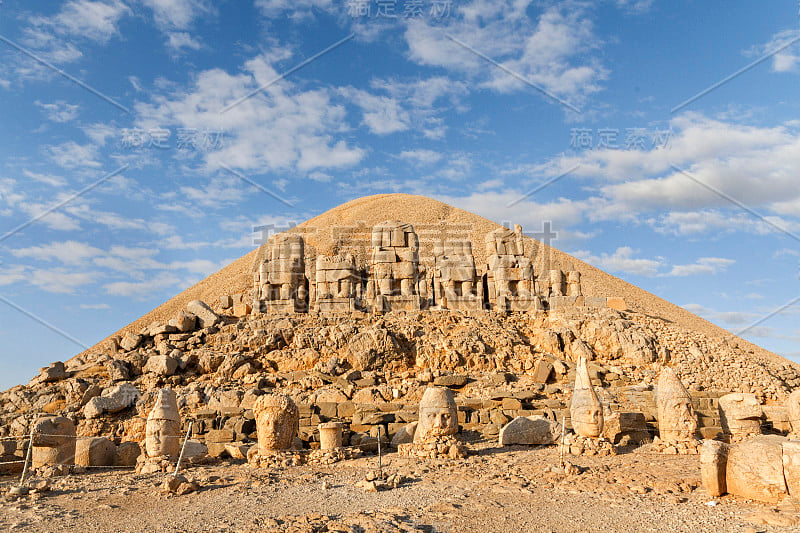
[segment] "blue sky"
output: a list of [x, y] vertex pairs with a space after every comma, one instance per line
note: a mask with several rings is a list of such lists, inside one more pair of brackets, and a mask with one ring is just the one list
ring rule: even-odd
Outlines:
[[0, 388], [27, 381], [41, 365], [68, 358], [253, 248], [254, 226], [302, 221], [352, 198], [384, 191], [425, 194], [502, 222], [520, 223], [531, 232], [550, 220], [559, 236], [554, 245], [721, 325], [787, 357], [800, 361], [800, 331], [794, 299], [800, 296], [800, 108], [800, 7], [795, 0], [770, 3], [624, 0], [585, 2], [385, 0], [269, 0], [212, 2], [204, 0], [71, 0], [64, 2], [2, 0], [0, 7], [0, 212]]

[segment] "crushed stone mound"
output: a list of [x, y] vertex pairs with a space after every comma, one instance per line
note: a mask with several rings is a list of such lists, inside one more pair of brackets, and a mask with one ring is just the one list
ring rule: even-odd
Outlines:
[[[368, 247], [359, 246], [364, 240], [368, 241], [372, 226], [387, 220], [400, 220], [412, 223], [420, 237], [420, 257], [430, 256], [433, 242], [443, 238], [471, 239], [476, 266], [486, 263], [484, 240], [485, 234], [502, 226], [477, 215], [424, 196], [404, 194], [381, 194], [356, 199], [334, 208], [295, 227], [291, 231], [303, 234], [307, 248], [314, 254], [334, 254], [342, 250], [352, 251], [358, 260], [365, 261], [368, 255]], [[740, 338], [681, 308], [563, 252], [526, 236], [526, 249], [533, 258], [536, 271], [544, 269], [579, 270], [584, 294], [588, 296], [616, 296], [624, 299], [629, 309], [643, 314], [662, 319], [680, 328], [704, 334], [710, 337], [729, 339], [756, 356], [794, 365], [777, 355]], [[154, 321], [166, 322], [178, 314], [190, 301], [198, 299], [216, 303], [221, 295], [242, 293], [252, 289], [252, 270], [261, 248], [249, 253], [172, 298], [80, 355], [98, 351], [108, 338], [130, 332], [136, 332]], [[522, 228], [530, 232], [541, 228]], [[445, 223], [449, 233], [444, 233]]]

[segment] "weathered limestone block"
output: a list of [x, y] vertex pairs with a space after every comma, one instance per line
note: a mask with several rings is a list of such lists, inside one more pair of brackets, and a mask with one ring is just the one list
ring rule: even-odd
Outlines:
[[470, 241], [440, 241], [434, 245], [434, 260], [435, 264], [433, 280], [433, 294], [435, 302], [443, 309], [457, 309], [474, 310], [482, 308], [483, 299], [482, 284], [477, 282], [477, 276], [474, 258], [472, 252], [472, 246]]
[[153, 458], [164, 456], [176, 458], [180, 449], [181, 424], [175, 392], [170, 389], [160, 389], [156, 402], [148, 417], [146, 427], [145, 449], [148, 457]]
[[415, 432], [414, 442], [419, 442], [429, 437], [452, 435], [458, 433], [458, 412], [453, 393], [449, 389], [438, 387], [427, 387], [420, 402], [419, 415], [419, 422]]
[[528, 417], [518, 416], [501, 429], [499, 435], [499, 441], [502, 446], [515, 444], [530, 445], [546, 445], [554, 443], [560, 437], [562, 430], [561, 424], [541, 416], [530, 416]]
[[143, 369], [143, 373], [153, 373], [160, 376], [169, 376], [174, 374], [178, 366], [178, 362], [170, 356], [162, 355], [154, 356], [149, 357]]
[[539, 383], [546, 383], [549, 379], [553, 372], [553, 365], [548, 361], [544, 359], [539, 359], [535, 365], [533, 374], [532, 378], [534, 382]]
[[791, 433], [800, 437], [800, 389], [797, 389], [788, 396], [786, 402], [786, 406]]
[[787, 492], [783, 469], [783, 448], [784, 438], [777, 436], [757, 436], [745, 442], [730, 446], [728, 456], [726, 468], [726, 483], [728, 492], [742, 497], [776, 504]]
[[46, 417], [38, 419], [34, 422], [32, 448], [31, 464], [35, 469], [47, 465], [74, 464], [76, 447], [76, 428], [72, 420], [64, 417]]
[[176, 327], [179, 332], [183, 333], [190, 332], [196, 329], [197, 317], [193, 314], [185, 311], [181, 311], [176, 318], [171, 319], [169, 322], [170, 325]]
[[253, 411], [256, 419], [258, 438], [258, 455], [268, 455], [272, 452], [291, 449], [299, 429], [299, 411], [294, 401], [288, 396], [280, 394], [266, 394], [258, 397], [253, 407]]
[[397, 342], [387, 329], [377, 327], [373, 327], [364, 330], [352, 336], [348, 342], [345, 356], [349, 364], [356, 370], [372, 370], [385, 369], [387, 364], [403, 357]]
[[753, 435], [761, 434], [761, 425], [762, 409], [754, 394], [746, 393], [730, 393], [718, 399], [718, 407], [722, 428], [726, 435], [730, 436], [732, 442], [743, 440]]
[[142, 336], [128, 332], [126, 332], [120, 340], [119, 344], [122, 349], [126, 351], [130, 351], [135, 349], [138, 346], [142, 339]]
[[415, 421], [407, 424], [397, 431], [392, 438], [391, 443], [391, 447], [397, 448], [401, 444], [409, 443], [413, 442], [414, 436], [418, 424], [419, 423]]
[[338, 422], [330, 422], [318, 425], [320, 440], [320, 449], [325, 450], [329, 450], [343, 447], [342, 446], [342, 433], [343, 425]]
[[302, 235], [285, 233], [270, 236], [265, 246], [265, 255], [262, 261], [256, 265], [256, 269], [254, 273], [254, 298], [253, 309], [257, 311], [290, 313], [299, 312], [306, 312], [308, 308], [308, 285], [305, 273], [305, 254], [304, 241]]
[[794, 497], [800, 497], [800, 441], [796, 440], [785, 440], [782, 445], [782, 450], [783, 472], [789, 494]]
[[531, 311], [541, 308], [540, 300], [534, 293], [534, 275], [532, 263], [529, 258], [525, 256], [524, 241], [521, 226], [515, 225], [513, 230], [502, 228], [487, 233], [485, 240], [487, 258], [486, 273], [485, 277], [486, 281], [487, 291], [485, 298], [492, 308], [499, 311]]
[[630, 440], [636, 443], [641, 444], [650, 440], [650, 435], [648, 431], [645, 415], [639, 412], [615, 412], [608, 416], [604, 415], [603, 432], [603, 436], [607, 438], [614, 444], [619, 444], [624, 436], [628, 436]]
[[704, 440], [700, 453], [701, 477], [702, 483], [707, 493], [712, 497], [717, 497], [727, 493], [726, 475], [729, 445], [720, 441], [712, 440]]
[[104, 389], [101, 396], [97, 396], [90, 399], [84, 408], [84, 416], [88, 419], [97, 418], [107, 413], [116, 413], [133, 405], [140, 396], [139, 390], [129, 383], [122, 383], [122, 384]]
[[141, 448], [137, 442], [128, 441], [120, 443], [116, 448], [114, 462], [114, 466], [135, 467], [138, 459], [141, 454]]
[[571, 271], [567, 273], [567, 289], [566, 296], [575, 297], [582, 296], [581, 279], [581, 273], [578, 271]]
[[196, 316], [196, 321], [200, 328], [205, 328], [213, 326], [220, 320], [218, 315], [204, 302], [200, 300], [195, 300], [187, 303], [186, 311]]
[[656, 399], [659, 434], [661, 440], [669, 442], [675, 442], [693, 440], [697, 427], [697, 420], [691, 402], [691, 397], [680, 381], [672, 368], [664, 367], [661, 372], [658, 379]]
[[602, 406], [592, 386], [586, 359], [580, 358], [576, 366], [576, 375], [570, 407], [571, 421], [575, 433], [581, 436], [594, 438], [601, 437], [603, 428], [603, 417]]
[[82, 437], [77, 439], [75, 455], [75, 464], [82, 466], [114, 466], [117, 446], [112, 441], [105, 437]]

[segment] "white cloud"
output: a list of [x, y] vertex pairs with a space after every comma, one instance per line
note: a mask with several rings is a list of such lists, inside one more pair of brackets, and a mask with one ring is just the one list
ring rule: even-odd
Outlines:
[[728, 266], [736, 262], [733, 260], [724, 258], [708, 257], [698, 259], [694, 264], [678, 265], [674, 265], [668, 276], [677, 276], [679, 277], [702, 274], [715, 274], [726, 270]]
[[772, 70], [779, 73], [788, 72], [797, 72], [800, 61], [800, 43], [795, 43], [786, 47], [789, 42], [800, 37], [800, 30], [796, 29], [789, 29], [777, 32], [768, 42], [762, 45], [753, 47], [746, 51], [744, 55], [753, 56], [762, 56], [783, 47], [781, 51], [772, 56]]
[[243, 72], [233, 75], [219, 69], [206, 70], [198, 74], [192, 87], [187, 91], [176, 90], [168, 95], [155, 95], [151, 103], [140, 103], [135, 106], [138, 116], [138, 125], [143, 128], [172, 126], [225, 132], [225, 142], [219, 150], [204, 153], [207, 171], [229, 166], [244, 170], [257, 170], [261, 172], [293, 170], [304, 172], [328, 168], [346, 167], [357, 163], [366, 155], [363, 149], [351, 146], [343, 139], [338, 139], [337, 134], [346, 130], [346, 112], [343, 106], [333, 103], [327, 90], [298, 91], [288, 79], [274, 83], [267, 88], [224, 112], [219, 111], [276, 78], [278, 73], [269, 60], [272, 56], [261, 54], [245, 63]]
[[409, 113], [402, 109], [398, 101], [391, 97], [377, 96], [371, 94], [366, 91], [351, 88], [343, 90], [344, 94], [358, 105], [363, 110], [363, 121], [373, 134], [382, 135], [408, 130], [410, 119]]
[[161, 29], [185, 29], [189, 28], [197, 17], [213, 11], [213, 5], [207, 0], [141, 0], [143, 4], [152, 10], [154, 19], [157, 26]]
[[73, 293], [80, 287], [96, 283], [101, 274], [94, 272], [71, 272], [61, 268], [56, 268], [52, 269], [34, 269], [27, 274], [26, 280], [33, 285], [47, 292], [69, 294]]
[[111, 305], [100, 303], [102, 304], [81, 304], [80, 307], [81, 309], [92, 310], [102, 310], [111, 309]]
[[153, 278], [142, 281], [135, 282], [123, 281], [114, 282], [104, 285], [103, 287], [107, 294], [114, 296], [133, 297], [140, 300], [144, 300], [152, 297], [155, 292], [166, 288], [179, 286], [182, 280], [173, 274], [167, 273], [161, 273]]
[[432, 150], [424, 149], [415, 149], [413, 150], [405, 150], [400, 153], [401, 158], [422, 164], [433, 164], [441, 160], [443, 156], [441, 153]]
[[624, 273], [650, 277], [658, 275], [658, 269], [664, 265], [663, 259], [634, 258], [635, 251], [630, 247], [624, 247], [620, 247], [612, 254], [601, 253], [601, 256], [596, 256], [587, 251], [578, 251], [571, 254], [576, 257], [603, 270], [614, 272]]
[[186, 32], [169, 32], [168, 37], [167, 46], [174, 51], [178, 51], [185, 48], [186, 49], [199, 50], [203, 45], [195, 38]]
[[282, 14], [287, 13], [290, 18], [305, 18], [313, 15], [313, 9], [326, 10], [331, 10], [334, 6], [332, 0], [255, 0], [255, 6], [259, 9], [268, 17], [276, 17]]
[[85, 167], [95, 168], [100, 167], [100, 163], [96, 159], [98, 156], [98, 150], [96, 145], [90, 144], [81, 145], [73, 141], [68, 141], [59, 145], [51, 146], [47, 149], [51, 159], [60, 166], [69, 169]]
[[654, 0], [616, 0], [617, 6], [629, 12], [636, 13], [643, 13], [649, 10], [652, 6]]
[[49, 244], [12, 250], [12, 254], [16, 257], [25, 258], [30, 258], [43, 261], [51, 261], [56, 260], [66, 264], [80, 264], [91, 258], [101, 255], [103, 251], [84, 242], [84, 243], [69, 240], [61, 242], [54, 242]]
[[[29, 19], [30, 26], [40, 31], [46, 31], [69, 37], [79, 37], [102, 43], [107, 42], [117, 31], [117, 24], [122, 17], [131, 11], [123, 2], [116, 0], [99, 1], [83, 0], [72, 0], [65, 3], [57, 14], [51, 17], [34, 16]], [[46, 39], [44, 35], [39, 35], [38, 39]]]
[[56, 176], [49, 174], [43, 174], [37, 173], [27, 170], [23, 170], [23, 174], [29, 178], [35, 181], [42, 183], [55, 187], [62, 187], [67, 184], [66, 180], [60, 176]]
[[35, 105], [41, 109], [52, 122], [63, 123], [71, 121], [77, 117], [79, 106], [77, 105], [69, 104], [62, 100], [60, 100], [50, 103], [43, 103], [36, 99]]
[[579, 105], [583, 103], [586, 96], [601, 89], [599, 83], [607, 77], [607, 71], [592, 54], [600, 43], [583, 8], [576, 4], [547, 7], [534, 22], [527, 13], [531, 3], [527, 0], [477, 0], [454, 9], [453, 16], [433, 24], [423, 18], [410, 21], [405, 34], [411, 60], [423, 65], [442, 67], [471, 76], [481, 87], [504, 93], [523, 89], [530, 90], [527, 85], [505, 71], [479, 57], [447, 36], [451, 36], [545, 90]]

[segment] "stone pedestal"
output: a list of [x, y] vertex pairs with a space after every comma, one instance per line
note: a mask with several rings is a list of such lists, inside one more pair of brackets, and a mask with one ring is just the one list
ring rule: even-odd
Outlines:
[[330, 422], [317, 425], [318, 426], [320, 437], [320, 449], [325, 450], [335, 449], [342, 447], [342, 424], [338, 422]]

